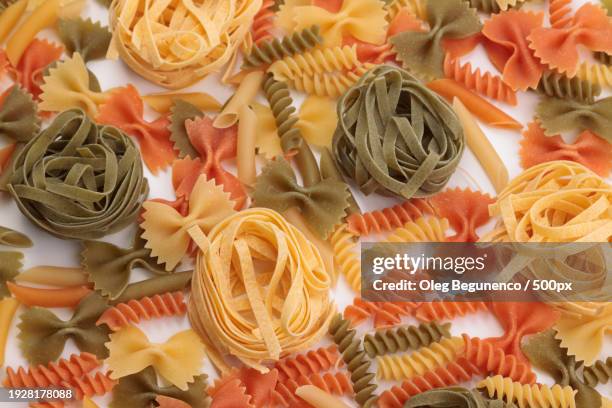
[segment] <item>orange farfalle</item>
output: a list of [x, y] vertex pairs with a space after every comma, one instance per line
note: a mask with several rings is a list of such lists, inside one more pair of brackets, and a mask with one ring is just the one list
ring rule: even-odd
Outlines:
[[442, 45], [445, 52], [452, 59], [459, 58], [468, 54], [476, 48], [479, 44], [483, 42], [483, 36], [481, 32], [462, 38], [444, 38], [442, 41]]
[[489, 309], [489, 306], [483, 302], [463, 302], [441, 301], [433, 301], [431, 302], [423, 302], [419, 305], [414, 314], [417, 319], [421, 321], [428, 322], [436, 320], [452, 320], [452, 319], [481, 311], [485, 311]]
[[531, 48], [539, 59], [550, 68], [573, 77], [578, 70], [579, 54], [578, 46], [582, 46], [590, 50], [612, 54], [612, 22], [604, 9], [596, 4], [586, 3], [577, 11], [568, 25], [562, 28], [548, 28], [538, 27], [532, 31], [528, 38]]
[[[15, 142], [4, 147], [0, 148], [0, 174], [1, 174], [9, 163], [12, 157], [13, 152], [15, 151], [16, 146]], [[0, 105], [1, 107], [1, 103], [0, 101]]]
[[542, 27], [544, 14], [524, 11], [510, 10], [492, 16], [484, 25], [482, 32], [490, 44], [485, 46], [488, 55], [494, 65], [502, 72], [504, 82], [516, 90], [524, 90], [537, 87], [545, 67], [535, 56], [527, 41], [527, 36], [534, 30]]
[[17, 300], [21, 303], [28, 306], [37, 306], [50, 308], [55, 307], [69, 307], [73, 308], [77, 306], [81, 299], [90, 293], [93, 290], [87, 286], [78, 286], [55, 289], [37, 288], [18, 285], [12, 282], [7, 282], [6, 284], [9, 290]]
[[526, 169], [541, 163], [559, 160], [567, 160], [576, 162], [581, 164], [603, 177], [608, 177], [612, 168], [612, 145], [592, 132], [586, 130], [580, 134], [574, 143], [566, 144], [560, 135], [546, 137], [543, 130], [537, 122], [532, 122], [524, 133], [519, 153], [522, 167]]
[[46, 40], [34, 39], [26, 49], [16, 68], [10, 67], [13, 76], [17, 82], [37, 99], [42, 92], [40, 88], [43, 82], [43, 75], [46, 68], [52, 63], [57, 61], [61, 58], [63, 51], [63, 47], [54, 43], [52, 43]]
[[69, 381], [74, 378], [83, 376], [98, 367], [101, 363], [96, 356], [90, 353], [83, 352], [79, 354], [72, 354], [69, 359], [60, 359], [59, 361], [27, 368], [19, 367], [15, 370], [9, 366], [6, 370], [6, 377], [3, 382], [3, 386], [7, 388], [23, 388], [59, 386], [65, 381]]
[[275, 4], [275, 0], [264, 0], [260, 9], [253, 19], [252, 28], [252, 34], [254, 43], [257, 44], [267, 40], [273, 39], [273, 35], [275, 14], [274, 10]]
[[[244, 387], [243, 395], [236, 402], [246, 403], [249, 405], [237, 405], [235, 406], [254, 407], [267, 406], [271, 404], [273, 396], [273, 392], [278, 382], [278, 371], [274, 368], [267, 373], [263, 374], [256, 370], [248, 367], [245, 367], [235, 370], [217, 380], [213, 386], [209, 388], [209, 394], [213, 400], [211, 407], [235, 407], [227, 403], [236, 397], [229, 393], [231, 389], [234, 393]], [[249, 399], [244, 399], [245, 395]]]
[[257, 408], [251, 402], [251, 397], [246, 392], [246, 388], [238, 378], [233, 378], [208, 390], [208, 394], [211, 396], [212, 400], [210, 408]]
[[524, 355], [520, 347], [521, 341], [524, 336], [539, 333], [552, 327], [560, 317], [560, 313], [546, 304], [539, 302], [491, 302], [491, 308], [497, 319], [501, 324], [505, 331], [504, 335], [496, 338], [485, 339], [484, 341], [494, 346], [502, 349], [506, 354], [515, 356], [519, 362], [530, 365], [529, 361]]
[[474, 242], [478, 241], [479, 237], [476, 232], [477, 228], [487, 223], [490, 218], [488, 208], [495, 200], [487, 194], [467, 189], [463, 190], [456, 188], [444, 191], [430, 198], [431, 204], [435, 210], [436, 214], [440, 217], [448, 219], [450, 226], [455, 230], [455, 235], [448, 237], [448, 241], [455, 242]]
[[235, 208], [239, 210], [244, 206], [247, 196], [246, 189], [236, 176], [224, 169], [221, 163], [225, 160], [235, 158], [237, 151], [237, 127], [235, 126], [225, 129], [218, 129], [214, 127], [211, 119], [205, 117], [186, 121], [185, 125], [190, 142], [201, 157], [196, 159], [187, 158], [176, 161], [173, 166], [173, 184], [178, 197], [189, 195], [200, 174], [205, 174], [209, 180], [214, 179], [216, 184], [223, 186], [224, 191], [230, 194], [231, 199], [236, 202]]
[[401, 324], [401, 316], [412, 316], [414, 311], [419, 305], [413, 302], [367, 302], [356, 296], [352, 305], [347, 306], [344, 311], [344, 318], [350, 321], [353, 327], [357, 326], [371, 318], [375, 328], [391, 327]]
[[278, 361], [274, 366], [278, 371], [278, 375], [279, 381], [285, 381], [288, 379], [296, 379], [303, 376], [308, 376], [315, 373], [319, 373], [343, 365], [336, 344], [325, 348], [323, 347], [290, 357], [286, 357]]
[[167, 117], [163, 116], [152, 122], [144, 121], [144, 104], [134, 85], [130, 85], [112, 92], [107, 101], [101, 106], [96, 120], [100, 123], [114, 126], [122, 130], [129, 135], [136, 137], [140, 145], [143, 160], [151, 172], [155, 174], [160, 170], [172, 163], [177, 156], [173, 148], [173, 144], [170, 140], [169, 121]]

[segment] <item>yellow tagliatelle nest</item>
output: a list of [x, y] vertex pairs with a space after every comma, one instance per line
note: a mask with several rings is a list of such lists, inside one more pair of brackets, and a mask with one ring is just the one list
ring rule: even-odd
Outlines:
[[107, 56], [112, 57], [120, 56], [136, 73], [153, 82], [170, 89], [178, 89], [192, 84], [210, 73], [219, 71], [230, 62], [234, 60], [238, 47], [248, 42], [249, 31], [254, 17], [261, 7], [263, 0], [178, 0], [174, 1], [156, 0], [113, 0], [110, 9], [110, 27], [113, 34], [113, 40]]
[[331, 277], [327, 274], [323, 260], [316, 247], [298, 230], [275, 211], [262, 208], [252, 208], [232, 215], [216, 225], [208, 235], [210, 244], [205, 252], [198, 252], [192, 283], [192, 293], [189, 304], [189, 317], [193, 328], [202, 337], [212, 361], [223, 371], [230, 369], [223, 359], [224, 355], [233, 355], [246, 364], [263, 372], [268, 370], [262, 362], [278, 360], [282, 355], [306, 349], [321, 338], [326, 332], [335, 310], [329, 296]]
[[501, 217], [501, 221], [493, 231], [482, 238], [481, 241], [544, 242], [610, 242], [612, 238], [612, 187], [600, 177], [580, 164], [568, 161], [552, 161], [530, 168], [513, 180], [499, 195], [496, 203], [490, 206], [490, 215]]

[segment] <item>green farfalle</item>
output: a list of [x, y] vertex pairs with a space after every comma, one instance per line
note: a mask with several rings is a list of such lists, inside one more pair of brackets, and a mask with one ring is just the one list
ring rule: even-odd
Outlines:
[[33, 307], [25, 311], [21, 316], [21, 321], [18, 326], [20, 331], [18, 335], [21, 350], [30, 364], [45, 364], [60, 357], [66, 342], [70, 337], [74, 342], [79, 350], [95, 354], [101, 360], [109, 355], [104, 343], [109, 341], [109, 328], [105, 325], [96, 326], [96, 322], [100, 316], [108, 307], [106, 301], [98, 294], [94, 292], [81, 299], [71, 319], [65, 321], [60, 319], [49, 310], [41, 307]]
[[99, 291], [103, 296], [113, 300], [120, 296], [128, 285], [132, 269], [136, 267], [142, 267], [156, 274], [167, 274], [163, 266], [158, 266], [156, 260], [151, 257], [151, 250], [144, 248], [145, 241], [140, 238], [140, 234], [136, 233], [133, 245], [129, 248], [121, 248], [110, 243], [98, 241], [84, 241], [81, 255], [83, 267], [88, 274], [88, 280], [94, 284], [94, 289]]
[[[325, 146], [320, 153], [320, 160], [319, 164], [321, 177], [323, 179], [329, 179], [344, 183], [344, 180], [340, 171], [336, 165], [330, 150]], [[346, 211], [348, 215], [355, 213], [361, 213], [361, 210], [350, 189], [348, 187], [349, 196], [348, 201], [349, 205]]]
[[430, 28], [427, 32], [406, 31], [391, 37], [390, 41], [397, 53], [397, 59], [402, 63], [403, 67], [412, 71], [417, 74], [427, 78], [433, 77], [440, 78], [444, 76], [443, 64], [445, 52], [442, 46], [442, 40], [463, 38], [480, 32], [482, 27], [477, 11], [469, 6], [468, 2], [461, 0], [447, 0], [443, 1], [427, 1], [427, 18]]
[[189, 139], [185, 126], [185, 121], [203, 117], [204, 115], [202, 111], [197, 107], [190, 103], [180, 99], [177, 99], [171, 110], [169, 129], [171, 133], [170, 140], [173, 142], [175, 150], [179, 151], [179, 157], [183, 158], [187, 156], [195, 159], [200, 156], [192, 145]]
[[18, 142], [27, 142], [36, 135], [40, 128], [40, 120], [37, 115], [37, 106], [30, 94], [22, 89], [18, 86], [14, 86], [2, 104], [0, 104], [0, 137], [7, 137]]
[[579, 366], [576, 361], [574, 356], [568, 356], [567, 351], [560, 346], [560, 341], [555, 338], [555, 332], [553, 329], [531, 336], [521, 347], [523, 352], [534, 366], [547, 372], [556, 380], [554, 381], [562, 386], [570, 385], [573, 389], [577, 390], [576, 399], [576, 408], [585, 408], [600, 407], [602, 402], [602, 397], [594, 388], [584, 383], [578, 376], [576, 371]]
[[0, 299], [11, 295], [6, 284], [7, 281], [12, 281], [19, 272], [22, 266], [23, 254], [15, 251], [0, 251]]
[[25, 248], [32, 247], [33, 243], [30, 238], [26, 235], [20, 232], [6, 227], [0, 226], [0, 245], [13, 246], [11, 247]]
[[462, 387], [449, 387], [447, 388], [440, 388], [426, 391], [412, 397], [405, 403], [404, 408], [516, 408], [515, 404], [506, 402], [501, 400], [490, 400], [483, 397], [478, 391], [469, 389]]
[[148, 367], [138, 373], [130, 375], [120, 378], [118, 383], [113, 389], [113, 396], [109, 406], [112, 408], [148, 408], [155, 405], [155, 400], [158, 395], [162, 395], [186, 402], [193, 408], [207, 408], [210, 404], [210, 399], [206, 394], [206, 385], [207, 376], [203, 374], [195, 377], [194, 382], [188, 384], [188, 389], [183, 391], [174, 386], [159, 386], [157, 376], [153, 367]]
[[553, 136], [566, 131], [578, 131], [589, 130], [595, 133], [612, 144], [612, 97], [608, 97], [589, 104], [570, 100], [551, 98], [546, 98], [541, 101], [536, 109], [537, 117], [541, 124], [547, 136]]
[[314, 231], [325, 240], [336, 224], [340, 223], [345, 214], [345, 210], [348, 206], [349, 193], [345, 183], [329, 179], [323, 180], [311, 186], [305, 187], [298, 184], [293, 170], [286, 160], [279, 158], [269, 163], [257, 178], [252, 196], [256, 206], [271, 208], [282, 213], [290, 208], [297, 207]]
[[129, 284], [121, 294], [120, 296], [110, 302], [113, 305], [126, 302], [133, 299], [140, 299], [144, 297], [151, 297], [155, 295], [171, 292], [182, 291], [187, 286], [191, 279], [193, 271], [183, 271], [161, 276], [156, 276], [152, 278]]
[[60, 19], [58, 23], [58, 33], [70, 56], [75, 52], [81, 54], [85, 62], [96, 59], [104, 58], [107, 52], [112, 36], [107, 27], [103, 27], [100, 23], [94, 22], [90, 19], [85, 20], [80, 18], [74, 19]]

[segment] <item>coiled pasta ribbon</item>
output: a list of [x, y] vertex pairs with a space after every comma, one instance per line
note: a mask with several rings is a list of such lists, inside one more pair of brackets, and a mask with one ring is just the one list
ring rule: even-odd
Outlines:
[[353, 234], [358, 235], [367, 235], [371, 233], [378, 233], [392, 230], [403, 226], [408, 222], [412, 221], [425, 215], [431, 215], [436, 212], [428, 200], [414, 198], [397, 205], [380, 210], [369, 212], [351, 214], [347, 219], [348, 231]]
[[389, 353], [396, 353], [402, 351], [406, 351], [410, 348], [414, 349], [427, 346], [444, 338], [450, 337], [450, 322], [442, 325], [436, 322], [424, 323], [417, 326], [412, 325], [391, 329], [378, 330], [372, 334], [366, 334], [364, 338], [364, 349], [368, 355], [372, 358], [378, 355], [383, 355]]
[[341, 224], [331, 235], [329, 239], [334, 251], [334, 262], [344, 276], [351, 288], [358, 293], [361, 291], [361, 265], [360, 260], [357, 254], [357, 243], [355, 235], [348, 231], [346, 224]]
[[[275, 211], [261, 208], [251, 208], [228, 217], [216, 225], [208, 234], [209, 246], [207, 252], [199, 252], [197, 257], [188, 312], [193, 327], [203, 339], [214, 362], [222, 369], [228, 369], [220, 355], [233, 354], [246, 364], [262, 372], [267, 372], [268, 368], [260, 363], [266, 360], [278, 360], [281, 354], [302, 350], [317, 341], [325, 332], [334, 312], [334, 307], [329, 298], [331, 279], [326, 272], [324, 263], [316, 247], [300, 232]], [[269, 272], [264, 272], [255, 267], [255, 262], [269, 262]], [[268, 286], [264, 294], [260, 292], [259, 286]]]
[[576, 391], [569, 386], [563, 387], [557, 384], [551, 387], [544, 385], [524, 385], [518, 382], [514, 382], [509, 378], [505, 378], [501, 376], [489, 377], [479, 383], [478, 388], [484, 389], [489, 397], [506, 400], [508, 402], [514, 402], [521, 408], [576, 408], [575, 397]]
[[587, 60], [579, 65], [578, 70], [576, 76], [581, 79], [589, 82], [594, 85], [598, 85], [602, 87], [612, 87], [612, 67], [601, 64], [592, 63]]
[[72, 354], [69, 359], [61, 359], [57, 362], [51, 362], [46, 365], [40, 365], [28, 368], [18, 367], [16, 370], [9, 366], [6, 371], [6, 377], [3, 382], [3, 386], [9, 388], [36, 387], [60, 386], [63, 381], [69, 381], [74, 378], [81, 377], [95, 369], [101, 364], [95, 355], [88, 353]]
[[605, 384], [612, 379], [612, 357], [608, 357], [605, 361], [601, 360], [596, 362], [592, 365], [584, 368], [584, 372], [583, 372], [585, 383], [590, 386], [594, 386], [598, 384]]
[[278, 372], [279, 381], [283, 381], [288, 378], [295, 379], [299, 377], [306, 376], [328, 370], [341, 364], [340, 356], [338, 352], [337, 346], [333, 345], [326, 348], [321, 348], [291, 357], [287, 357], [280, 360], [274, 365]]

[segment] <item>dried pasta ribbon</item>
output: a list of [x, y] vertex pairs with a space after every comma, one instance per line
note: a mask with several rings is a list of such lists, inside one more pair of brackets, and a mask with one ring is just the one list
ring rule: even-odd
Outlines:
[[99, 106], [99, 111], [96, 117], [98, 123], [114, 126], [137, 139], [142, 153], [142, 158], [149, 169], [154, 174], [171, 164], [176, 157], [170, 138], [168, 127], [170, 123], [167, 117], [163, 116], [150, 123], [144, 119], [144, 104], [138, 92], [134, 86], [130, 84], [126, 87], [112, 91], [103, 104]]
[[73, 308], [77, 306], [82, 299], [93, 291], [87, 286], [77, 286], [55, 289], [37, 288], [18, 285], [11, 282], [7, 282], [7, 286], [15, 298], [22, 304], [29, 306], [37, 306], [49, 308], [58, 307], [68, 307]]
[[400, 324], [402, 316], [412, 316], [416, 305], [414, 303], [406, 302], [373, 302], [363, 301], [360, 297], [356, 297], [353, 301], [352, 305], [347, 306], [344, 312], [344, 318], [348, 320], [353, 327], [357, 326], [363, 323], [367, 320], [371, 318], [376, 328], [385, 327], [391, 327]]
[[297, 380], [301, 376], [307, 377], [313, 374], [323, 372], [339, 366], [342, 362], [336, 345], [327, 347], [323, 347], [290, 357], [286, 357], [275, 363], [274, 368], [278, 370], [278, 375], [279, 381], [283, 382], [287, 379]]
[[483, 302], [462, 302], [440, 301], [435, 301], [431, 302], [424, 302], [417, 307], [414, 314], [417, 319], [424, 322], [429, 322], [435, 320], [440, 320], [447, 319], [451, 320], [456, 317], [478, 312], [488, 310], [489, 306]]
[[[431, 195], [443, 188], [456, 168], [464, 148], [464, 137], [459, 121], [449, 105], [430, 91], [408, 72], [389, 66], [381, 66], [368, 71], [340, 100], [338, 106], [339, 121], [332, 145], [334, 157], [345, 175], [354, 179], [365, 194], [376, 192], [400, 196], [406, 199]], [[424, 119], [424, 115], [429, 115], [442, 125], [432, 129]]]
[[357, 236], [368, 235], [374, 233], [379, 233], [393, 230], [401, 227], [405, 224], [427, 215], [434, 215], [434, 210], [428, 200], [414, 198], [405, 201], [400, 204], [380, 210], [369, 212], [351, 214], [347, 218], [347, 223], [348, 231]]
[[142, 320], [148, 320], [168, 316], [185, 315], [187, 308], [182, 291], [177, 292], [167, 293], [150, 297], [144, 297], [138, 300], [131, 300], [125, 303], [120, 303], [106, 310], [95, 323], [98, 325], [105, 324], [113, 331], [117, 331], [129, 325], [138, 323]]
[[8, 338], [9, 330], [11, 326], [13, 318], [18, 307], [19, 303], [16, 299], [12, 298], [5, 298], [0, 300], [0, 365], [4, 364], [6, 346]]
[[524, 385], [518, 382], [513, 382], [511, 378], [505, 378], [500, 375], [492, 377], [488, 377], [478, 384], [478, 389], [483, 389], [489, 397], [516, 403], [520, 406], [536, 406], [536, 404], [557, 408], [566, 407], [575, 407], [575, 390], [568, 386], [563, 387], [557, 384], [552, 387], [545, 385]]
[[437, 388], [453, 386], [463, 382], [468, 381], [475, 375], [479, 374], [479, 369], [464, 358], [459, 359], [444, 366], [428, 372], [421, 376], [404, 381], [400, 386], [394, 386], [390, 389], [383, 392], [378, 399], [378, 407], [383, 408], [403, 408], [406, 401], [419, 394]]
[[[96, 125], [81, 110], [69, 110], [57, 116], [50, 126], [32, 139], [16, 157], [13, 166], [13, 172], [8, 189], [15, 199], [22, 213], [38, 226], [59, 237], [86, 239], [96, 238], [121, 229], [134, 220], [148, 189], [137, 148], [127, 136], [115, 128]], [[49, 146], [63, 146], [54, 150]]]
[[140, 0], [116, 0], [111, 3], [109, 10], [110, 31], [114, 34], [107, 56], [112, 58], [119, 55], [129, 67], [139, 75], [161, 86], [171, 89], [180, 89], [192, 84], [211, 73], [220, 71], [227, 65], [232, 63], [239, 48], [249, 34], [253, 19], [262, 6], [262, 0], [241, 0], [229, 7], [224, 4], [196, 4], [190, 1], [182, 0], [174, 4], [158, 0], [152, 2]]
[[156, 372], [153, 367], [148, 367], [137, 373], [120, 378], [117, 384], [113, 389], [113, 394], [111, 403], [113, 407], [120, 408], [130, 408], [151, 406], [159, 396], [165, 396], [183, 401], [193, 408], [207, 408], [210, 404], [210, 399], [206, 392], [206, 374], [202, 374], [195, 377], [194, 381], [188, 384], [188, 388], [184, 391], [172, 385], [168, 386], [159, 386]]
[[353, 390], [355, 394], [355, 400], [360, 407], [369, 408], [375, 406], [377, 398], [375, 394], [377, 386], [373, 381], [375, 376], [370, 370], [370, 364], [365, 353], [361, 347], [360, 340], [355, 338], [356, 332], [350, 328], [350, 322], [344, 319], [340, 313], [334, 317], [329, 327], [329, 334], [333, 337], [334, 343], [336, 343], [344, 361], [348, 369], [351, 373], [351, 381], [353, 384]]
[[251, 69], [270, 64], [281, 59], [304, 53], [320, 45], [324, 41], [319, 33], [321, 29], [316, 25], [293, 33], [280, 39], [274, 38], [267, 38], [257, 42], [249, 54], [244, 57], [243, 69]]
[[332, 246], [334, 255], [334, 263], [344, 276], [349, 285], [355, 292], [360, 293], [361, 289], [361, 264], [360, 259], [357, 254], [357, 236], [349, 231], [346, 224], [343, 224], [330, 235], [329, 241]]
[[589, 366], [584, 368], [583, 374], [585, 383], [591, 386], [595, 386], [598, 384], [605, 384], [609, 382], [612, 377], [612, 357], [608, 357], [605, 361], [599, 360]]
[[150, 365], [152, 365], [161, 376], [180, 389], [184, 391], [188, 389], [188, 385], [199, 371], [204, 355], [204, 348], [194, 330], [188, 330], [177, 333], [163, 344], [150, 343], [145, 334], [134, 326], [128, 326], [110, 335], [110, 342], [106, 343], [110, 355], [105, 361], [111, 370], [110, 379], [116, 379], [136, 373]]
[[445, 338], [450, 338], [450, 323], [441, 324], [435, 322], [422, 323], [417, 326], [413, 325], [390, 329], [380, 329], [373, 333], [366, 334], [363, 341], [364, 350], [371, 358], [388, 354], [408, 351], [408, 349], [417, 349], [422, 347], [426, 347]]
[[493, 75], [489, 72], [482, 73], [479, 67], [474, 71], [470, 63], [461, 65], [458, 59], [452, 58], [447, 54], [444, 60], [444, 72], [446, 77], [454, 80], [464, 85], [469, 89], [473, 90], [483, 95], [499, 101], [505, 102], [513, 106], [517, 105], [516, 92], [510, 86], [505, 83], [501, 77]]
[[537, 376], [532, 371], [529, 365], [518, 360], [514, 355], [505, 353], [503, 349], [496, 347], [489, 342], [476, 337], [471, 338], [465, 334], [463, 336], [465, 344], [464, 357], [486, 374], [490, 374], [501, 375], [523, 384], [534, 384]]
[[26, 248], [30, 247], [34, 244], [29, 237], [23, 233], [20, 232], [7, 227], [0, 226], [0, 245], [4, 245], [21, 248]]
[[380, 356], [376, 357], [377, 367], [377, 379], [400, 381], [416, 377], [443, 365], [455, 360], [463, 350], [465, 346], [464, 340], [460, 337], [444, 338], [409, 354], [400, 354]]
[[[325, 332], [334, 312], [334, 307], [329, 298], [331, 280], [317, 248], [300, 232], [274, 211], [261, 208], [251, 208], [232, 215], [217, 223], [208, 235], [210, 246], [206, 253], [198, 253], [188, 312], [193, 327], [200, 334], [207, 345], [209, 355], [217, 355], [215, 364], [225, 367], [221, 354], [234, 355], [247, 365], [265, 373], [269, 369], [260, 362], [279, 359], [281, 354], [302, 350], [317, 341]], [[254, 267], [254, 260], [268, 261], [273, 274], [263, 274]], [[266, 292], [259, 292], [258, 285], [268, 285]]]
[[589, 103], [593, 103], [596, 97], [601, 93], [602, 89], [600, 84], [590, 82], [582, 79], [578, 76], [570, 78], [566, 75], [558, 73], [554, 71], [545, 71], [541, 79], [536, 90], [540, 93], [551, 97], [574, 100], [578, 102]]
[[62, 47], [52, 42], [35, 38], [28, 46], [24, 52], [22, 57], [16, 67], [9, 68], [12, 76], [15, 80], [37, 100], [42, 92], [41, 86], [43, 82], [43, 76], [48, 66], [60, 60], [63, 51]]
[[74, 378], [81, 377], [99, 367], [101, 363], [96, 356], [90, 353], [81, 353], [79, 354], [73, 354], [67, 359], [62, 358], [56, 362], [50, 362], [46, 365], [40, 365], [33, 367], [18, 367], [16, 370], [9, 366], [6, 370], [6, 377], [3, 382], [3, 386], [9, 388], [41, 387], [60, 386], [63, 381], [69, 381]]
[[20, 87], [15, 85], [4, 92], [0, 97], [0, 136], [6, 137], [17, 142], [24, 143], [29, 142], [38, 132], [40, 128], [40, 120], [37, 114], [37, 106], [30, 94]]

